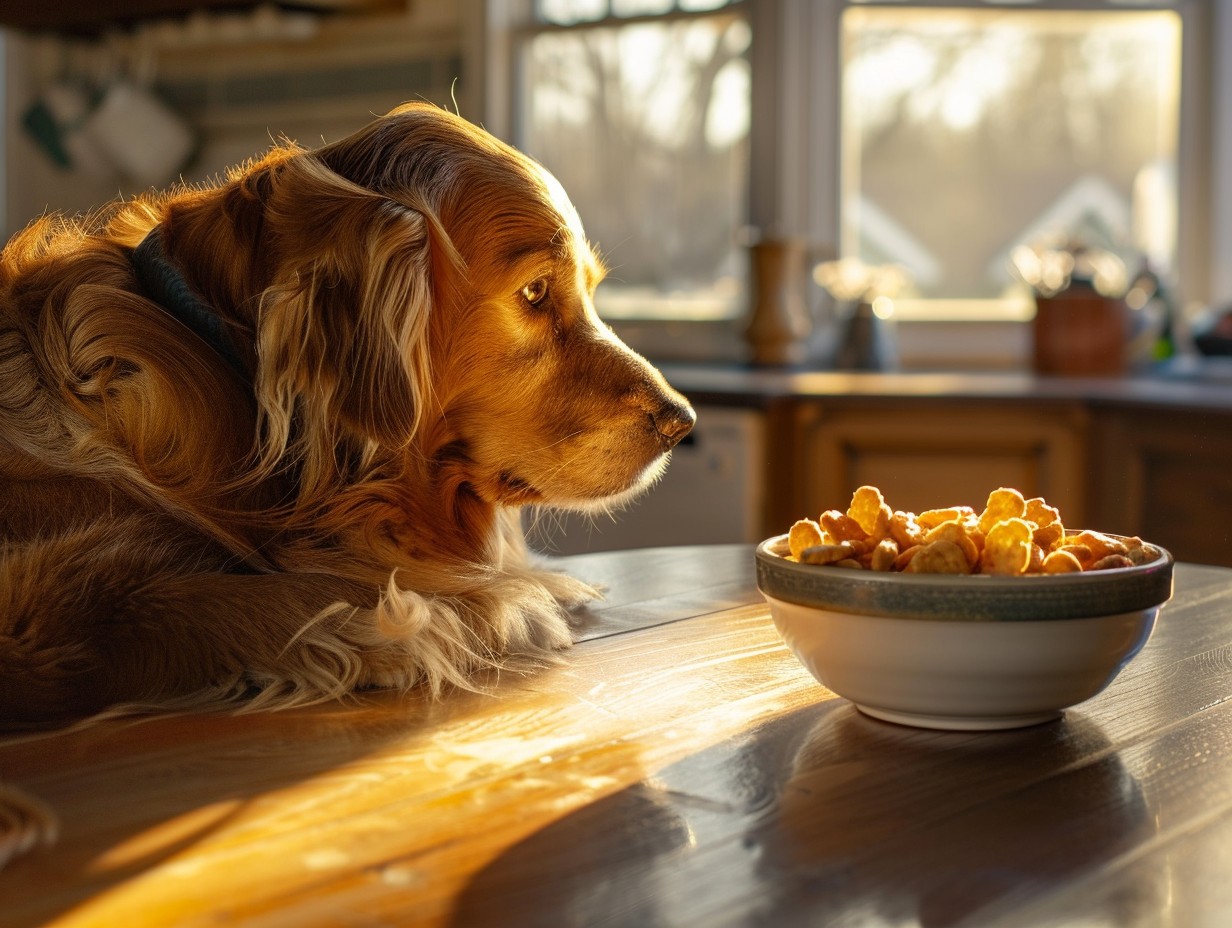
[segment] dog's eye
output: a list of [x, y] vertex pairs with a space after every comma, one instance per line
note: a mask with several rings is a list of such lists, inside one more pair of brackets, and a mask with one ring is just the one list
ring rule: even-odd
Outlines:
[[546, 278], [539, 278], [529, 284], [522, 289], [521, 293], [523, 297], [531, 306], [535, 306], [542, 302], [547, 295], [548, 291], [548, 282]]

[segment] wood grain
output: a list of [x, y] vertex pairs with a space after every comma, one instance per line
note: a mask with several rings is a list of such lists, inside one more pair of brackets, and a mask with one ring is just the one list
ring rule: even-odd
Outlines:
[[570, 571], [608, 584], [609, 599], [581, 617], [581, 641], [556, 667], [486, 682], [489, 693], [457, 693], [439, 702], [375, 695], [358, 702], [276, 714], [111, 721], [81, 731], [0, 745], [0, 778], [44, 799], [63, 819], [60, 844], [16, 861], [0, 874], [0, 923], [6, 926], [621, 925], [1221, 925], [1232, 910], [1232, 612], [1232, 570], [1182, 565], [1151, 642], [1107, 691], [1052, 724], [1004, 733], [933, 733], [871, 721], [812, 681], [783, 647], [753, 586], [751, 549], [733, 546], [587, 555], [563, 560]]

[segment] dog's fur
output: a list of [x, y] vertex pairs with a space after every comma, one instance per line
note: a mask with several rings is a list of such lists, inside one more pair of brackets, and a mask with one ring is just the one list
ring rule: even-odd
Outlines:
[[[570, 643], [566, 609], [594, 594], [584, 583], [530, 564], [517, 508], [527, 503], [590, 508], [622, 501], [651, 482], [695, 418], [688, 404], [596, 317], [591, 298], [603, 272], [560, 185], [542, 167], [463, 120], [430, 105], [406, 105], [344, 140], [310, 152], [285, 143], [218, 184], [121, 201], [87, 220], [44, 217], [13, 238], [0, 261], [0, 728], [56, 725], [117, 705], [283, 707], [338, 697], [361, 688], [466, 685], [469, 673], [516, 655], [543, 656]], [[194, 296], [209, 308], [234, 361], [153, 299], [134, 272], [133, 250], [153, 230]]]

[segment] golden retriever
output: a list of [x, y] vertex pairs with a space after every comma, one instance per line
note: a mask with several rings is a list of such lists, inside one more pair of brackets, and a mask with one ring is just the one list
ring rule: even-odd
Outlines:
[[533, 565], [521, 532], [520, 506], [603, 507], [636, 494], [660, 474], [668, 452], [692, 427], [695, 413], [652, 366], [621, 343], [597, 316], [591, 298], [604, 272], [562, 187], [543, 167], [464, 120], [430, 105], [409, 104], [338, 142], [310, 151], [285, 143], [216, 184], [120, 201], [87, 219], [42, 218], [12, 238], [0, 261], [0, 728], [47, 727], [117, 706], [278, 708], [335, 698], [361, 688], [466, 685], [469, 674], [518, 655], [543, 656], [570, 643], [567, 609], [595, 594], [589, 585]]

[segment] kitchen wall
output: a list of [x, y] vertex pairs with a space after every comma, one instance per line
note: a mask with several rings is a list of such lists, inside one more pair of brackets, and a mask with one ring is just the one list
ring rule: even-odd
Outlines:
[[11, 32], [4, 33], [4, 238], [46, 211], [84, 212], [118, 195], [130, 195], [150, 185], [162, 186], [176, 175], [150, 184], [121, 173], [78, 165], [59, 167], [22, 124], [27, 110], [68, 84], [103, 93], [119, 79], [152, 86], [192, 131], [196, 150], [179, 173], [189, 183], [204, 181], [269, 148], [273, 141], [284, 136], [309, 148], [336, 139], [407, 99], [424, 99], [477, 115], [480, 107], [465, 78], [468, 53], [465, 24], [469, 4], [409, 2], [404, 11], [363, 14], [272, 13], [216, 14], [156, 23], [120, 37], [76, 40]]

